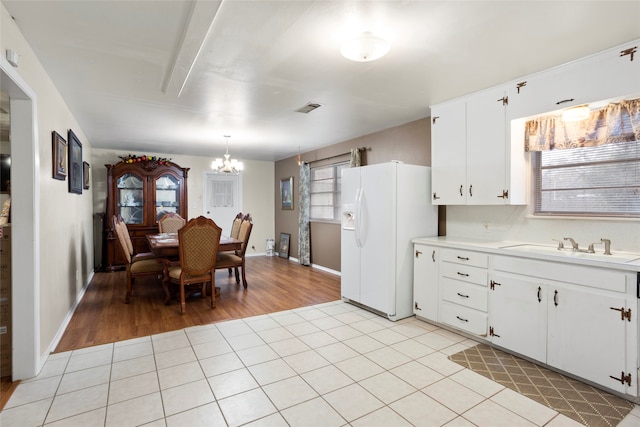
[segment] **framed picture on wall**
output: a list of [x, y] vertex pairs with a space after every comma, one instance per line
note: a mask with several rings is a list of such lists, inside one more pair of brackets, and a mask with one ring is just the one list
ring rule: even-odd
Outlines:
[[73, 193], [82, 194], [83, 184], [83, 174], [82, 151], [82, 145], [81, 143], [73, 131], [69, 128], [68, 135], [68, 156], [69, 178], [69, 192]]
[[289, 252], [290, 234], [286, 233], [280, 233], [280, 238], [279, 247], [278, 254], [279, 252], [279, 257], [284, 258], [289, 258]]
[[284, 210], [293, 210], [293, 177], [289, 177], [287, 178], [281, 179], [280, 185], [281, 197], [281, 208]]
[[59, 134], [55, 131], [52, 131], [52, 175], [54, 179], [65, 180], [67, 175], [67, 159], [68, 155], [67, 150], [67, 141]]
[[83, 189], [89, 189], [90, 187], [90, 172], [91, 172], [90, 168], [90, 164], [87, 162], [83, 162]]

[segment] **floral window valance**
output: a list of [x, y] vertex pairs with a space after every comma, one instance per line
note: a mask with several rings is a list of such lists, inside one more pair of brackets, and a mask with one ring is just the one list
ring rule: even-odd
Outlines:
[[587, 119], [574, 122], [564, 122], [560, 116], [550, 115], [542, 116], [526, 122], [525, 129], [525, 151], [543, 151], [584, 147], [597, 146], [611, 143], [635, 141], [640, 139], [640, 98], [609, 104], [602, 108], [592, 111]]

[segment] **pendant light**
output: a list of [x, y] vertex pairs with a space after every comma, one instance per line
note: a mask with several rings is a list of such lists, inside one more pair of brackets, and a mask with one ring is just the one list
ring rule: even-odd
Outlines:
[[243, 170], [243, 163], [235, 159], [230, 159], [230, 156], [228, 148], [230, 135], [224, 135], [226, 142], [226, 151], [224, 155], [224, 159], [217, 158], [211, 163], [211, 168], [217, 172], [222, 173], [239, 174], [239, 172]]

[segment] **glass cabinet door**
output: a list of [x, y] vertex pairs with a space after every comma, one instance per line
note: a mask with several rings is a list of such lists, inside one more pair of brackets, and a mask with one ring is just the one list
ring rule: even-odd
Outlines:
[[144, 218], [143, 212], [144, 200], [143, 181], [141, 177], [131, 173], [127, 173], [118, 178], [117, 184], [117, 210], [124, 220], [126, 224], [143, 224]]
[[156, 222], [164, 215], [171, 212], [176, 213], [180, 213], [180, 182], [176, 177], [166, 174], [159, 177], [155, 182], [156, 196]]

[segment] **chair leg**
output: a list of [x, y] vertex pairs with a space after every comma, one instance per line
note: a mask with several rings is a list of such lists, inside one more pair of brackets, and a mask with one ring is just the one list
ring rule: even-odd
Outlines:
[[181, 314], [184, 314], [186, 310], [185, 295], [184, 283], [181, 282], [180, 285], [180, 296], [181, 310]]
[[231, 276], [233, 271], [233, 269], [231, 268], [228, 269], [229, 273], [229, 276]]
[[216, 306], [216, 302], [215, 273], [215, 269], [213, 273], [212, 272], [211, 289], [211, 307], [213, 310]]
[[132, 280], [131, 273], [129, 267], [127, 267], [127, 272], [126, 270], [127, 276], [127, 284], [125, 300], [125, 304], [129, 304], [130, 302], [131, 297], [132, 293]]
[[235, 272], [236, 283], [239, 284], [240, 282], [240, 277], [238, 267], [236, 267], [234, 268]]
[[245, 270], [245, 266], [244, 257], [242, 260], [242, 264], [241, 268], [242, 272], [242, 279], [243, 285], [245, 289], [247, 288], [247, 284]]

